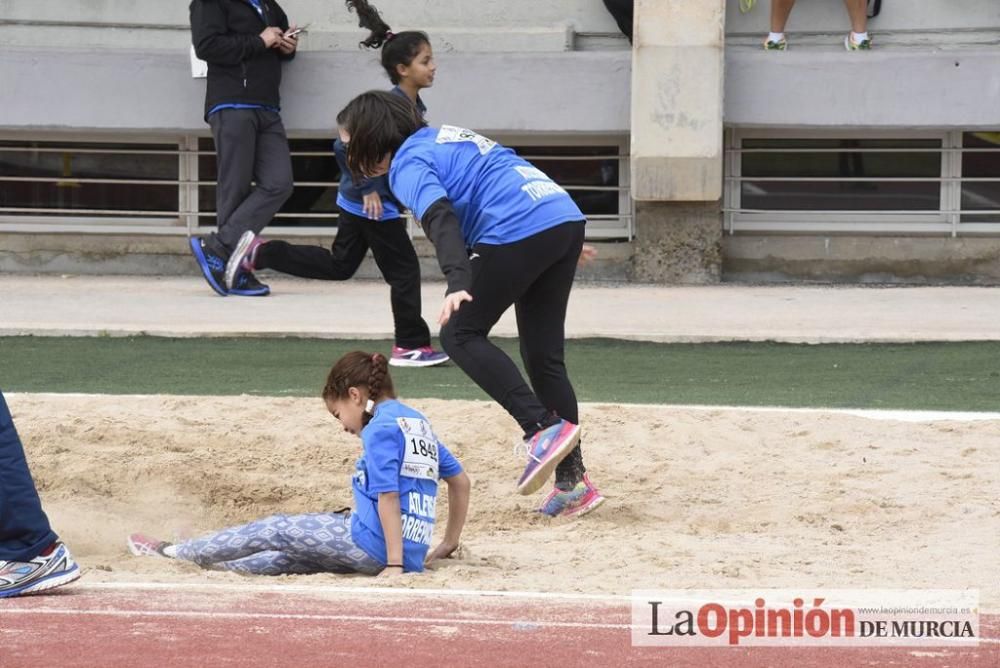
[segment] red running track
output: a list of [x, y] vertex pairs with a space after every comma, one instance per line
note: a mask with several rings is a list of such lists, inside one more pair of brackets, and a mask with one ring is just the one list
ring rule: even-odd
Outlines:
[[991, 640], [964, 648], [680, 648], [676, 647], [632, 648], [629, 631], [630, 611], [626, 600], [533, 596], [504, 596], [401, 590], [351, 590], [309, 586], [143, 585], [77, 585], [43, 596], [0, 600], [0, 668], [55, 668], [137, 666], [278, 667], [449, 666], [657, 666], [704, 667], [771, 666], [775, 668], [842, 668], [848, 666], [918, 666], [922, 668], [997, 668], [1000, 664], [1000, 615], [981, 618], [981, 634]]

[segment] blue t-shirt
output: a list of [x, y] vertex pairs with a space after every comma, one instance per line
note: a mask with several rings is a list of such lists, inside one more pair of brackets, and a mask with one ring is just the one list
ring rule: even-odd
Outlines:
[[[336, 203], [341, 209], [359, 217], [367, 218], [363, 205], [363, 197], [368, 193], [377, 192], [382, 200], [383, 212], [380, 220], [388, 220], [400, 217], [402, 213], [401, 209], [390, 190], [387, 177], [383, 176], [366, 179], [359, 183], [355, 184], [349, 169], [347, 168], [346, 151], [339, 138], [334, 141], [333, 148], [340, 172], [338, 191]], [[427, 108], [418, 94], [416, 105], [422, 116], [426, 115]], [[390, 92], [407, 98], [407, 94], [397, 85]]]
[[403, 540], [403, 562], [405, 571], [423, 571], [425, 558], [432, 541], [439, 478], [448, 478], [462, 473], [462, 467], [446, 447], [438, 440], [429, 423], [422, 414], [395, 400], [387, 400], [377, 405], [373, 417], [361, 432], [363, 453], [356, 463], [356, 471], [352, 481], [356, 508], [351, 519], [352, 538], [356, 545], [382, 564], [387, 563], [386, 543], [378, 513], [378, 494], [388, 492], [399, 492]]
[[457, 213], [466, 245], [470, 247], [478, 243], [493, 245], [513, 243], [565, 222], [584, 220], [584, 216], [566, 191], [542, 172], [511, 150], [470, 130], [446, 125], [439, 129], [430, 127], [419, 130], [406, 140], [392, 159], [389, 175], [390, 186], [397, 199], [420, 219], [434, 202], [447, 197]]

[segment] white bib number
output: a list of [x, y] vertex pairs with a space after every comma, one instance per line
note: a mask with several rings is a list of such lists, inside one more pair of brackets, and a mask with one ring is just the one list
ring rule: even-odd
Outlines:
[[416, 418], [401, 417], [396, 420], [404, 438], [404, 455], [400, 475], [408, 477], [428, 480], [437, 482], [439, 475], [439, 468], [437, 439], [427, 421]]
[[471, 142], [477, 146], [481, 154], [484, 155], [496, 146], [496, 142], [468, 129], [447, 125], [442, 125], [436, 139], [437, 144], [464, 142]]

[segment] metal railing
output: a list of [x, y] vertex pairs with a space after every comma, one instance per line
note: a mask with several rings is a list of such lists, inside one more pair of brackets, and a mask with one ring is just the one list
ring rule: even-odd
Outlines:
[[[964, 147], [962, 131], [937, 132], [821, 133], [728, 130], [726, 140], [724, 190], [724, 227], [728, 234], [751, 233], [859, 233], [907, 235], [1000, 235], [1000, 200], [987, 199], [983, 208], [962, 208], [963, 185], [979, 183], [1000, 183], [1000, 175], [968, 177], [962, 174], [963, 156], [970, 154], [1000, 154], [1000, 147]], [[750, 208], [743, 205], [744, 185], [754, 183], [937, 183], [936, 207], [923, 209], [896, 209]], [[742, 173], [743, 155], [752, 154], [899, 154], [904, 157], [914, 154], [931, 154], [940, 159], [940, 174], [933, 176], [749, 176]], [[743, 147], [745, 139], [806, 140], [932, 140], [937, 145], [921, 147], [854, 147], [850, 146], [804, 147]], [[997, 222], [975, 218], [997, 216]]]
[[[0, 153], [21, 153], [26, 155], [53, 154], [80, 156], [127, 156], [138, 159], [155, 156], [176, 156], [177, 172], [170, 178], [150, 178], [147, 174], [78, 176], [73, 173], [34, 175], [29, 173], [30, 165], [20, 164], [24, 172], [0, 175], [0, 183], [55, 185], [60, 188], [93, 185], [160, 187], [176, 189], [176, 209], [67, 206], [54, 201], [51, 206], [15, 206], [0, 200], [0, 232], [162, 235], [197, 235], [213, 229], [215, 212], [199, 210], [199, 188], [216, 186], [214, 173], [203, 179], [199, 171], [199, 158], [214, 155], [214, 151], [201, 150], [198, 136], [186, 135], [175, 139], [176, 147], [166, 144], [163, 137], [150, 136], [125, 138], [101, 136], [70, 137], [66, 135], [25, 135], [21, 133], [0, 133]], [[616, 160], [618, 164], [619, 185], [563, 185], [569, 192], [618, 192], [618, 214], [588, 215], [588, 239], [632, 239], [634, 227], [628, 175], [629, 159], [622, 146], [609, 144], [606, 151], [596, 155], [537, 155], [524, 157], [545, 162]], [[280, 227], [281, 236], [321, 236], [334, 234], [338, 213], [334, 211], [278, 212], [276, 219], [316, 221], [312, 224]], [[339, 181], [296, 181], [296, 187], [337, 188]], [[292, 150], [292, 157], [331, 157], [328, 151]], [[413, 237], [423, 234], [411, 219], [410, 228]], [[29, 146], [26, 142], [41, 142], [42, 146]], [[580, 138], [573, 146], [586, 146]], [[41, 166], [52, 172], [52, 163]]]

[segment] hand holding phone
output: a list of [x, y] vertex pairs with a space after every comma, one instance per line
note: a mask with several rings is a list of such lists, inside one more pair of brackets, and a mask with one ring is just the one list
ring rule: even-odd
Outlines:
[[288, 31], [284, 33], [284, 38], [295, 37], [301, 34], [308, 32], [308, 24], [301, 27], [291, 27]]

